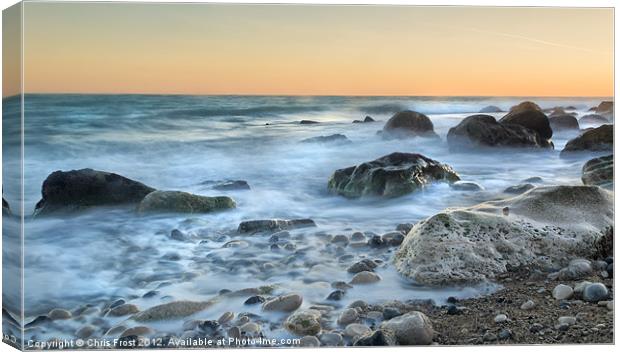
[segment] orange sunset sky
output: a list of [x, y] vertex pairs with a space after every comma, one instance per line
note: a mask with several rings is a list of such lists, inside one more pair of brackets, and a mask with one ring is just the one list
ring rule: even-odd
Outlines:
[[540, 96], [613, 96], [613, 9], [365, 6], [229, 5], [200, 4], [26, 3], [24, 8], [24, 87], [26, 92], [55, 93], [271, 94], [312, 95], [439, 95]]

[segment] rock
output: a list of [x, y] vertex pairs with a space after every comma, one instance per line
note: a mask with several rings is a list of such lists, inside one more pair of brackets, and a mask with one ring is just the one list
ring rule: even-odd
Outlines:
[[301, 295], [294, 293], [281, 296], [269, 300], [263, 304], [263, 310], [268, 311], [274, 311], [291, 312], [299, 308], [303, 302], [303, 298]]
[[522, 182], [525, 183], [543, 183], [544, 181], [541, 177], [537, 176], [535, 176], [523, 180]]
[[532, 184], [526, 183], [525, 184], [521, 184], [513, 186], [507, 188], [503, 191], [504, 193], [515, 194], [522, 194], [536, 187]]
[[55, 171], [47, 177], [42, 186], [42, 199], [36, 204], [35, 215], [45, 215], [53, 213], [71, 213], [86, 210], [93, 207], [102, 206], [111, 206], [134, 205], [138, 203], [147, 195], [156, 190], [141, 183], [116, 174], [90, 169], [66, 171]]
[[284, 324], [285, 328], [292, 333], [303, 336], [308, 335], [317, 335], [321, 330], [321, 326], [319, 320], [321, 316], [320, 312], [316, 310], [300, 310], [302, 311], [297, 311], [290, 315], [286, 320]]
[[608, 276], [609, 278], [613, 278], [613, 262], [612, 264], [608, 264], [606, 270], [608, 274]]
[[239, 329], [242, 335], [249, 336], [255, 336], [260, 333], [261, 329], [260, 325], [257, 324], [253, 322], [247, 322], [239, 327]]
[[404, 240], [404, 236], [401, 232], [397, 231], [395, 232], [390, 232], [382, 235], [381, 238], [382, 242], [387, 245], [392, 246], [399, 246], [402, 242]]
[[590, 160], [585, 163], [582, 169], [582, 182], [586, 185], [595, 185], [610, 189], [613, 189], [613, 169], [614, 167], [613, 154], [596, 158]]
[[508, 321], [508, 317], [504, 314], [499, 314], [494, 317], [494, 321], [496, 324], [500, 324]]
[[402, 313], [397, 308], [387, 307], [383, 309], [382, 315], [383, 319], [388, 320], [389, 320], [398, 316], [402, 315]]
[[321, 343], [320, 342], [318, 338], [314, 336], [305, 336], [300, 339], [300, 344], [299, 342], [300, 347], [319, 347]]
[[337, 170], [331, 176], [328, 183], [329, 191], [351, 198], [366, 196], [398, 197], [407, 194], [424, 187], [429, 183], [436, 181], [454, 182], [459, 180], [459, 176], [450, 166], [443, 164], [419, 154], [399, 153], [393, 153], [370, 162], [366, 162], [359, 165]]
[[220, 324], [225, 324], [233, 320], [235, 315], [233, 312], [225, 312], [218, 318], [217, 322]]
[[588, 281], [583, 281], [576, 284], [575, 285], [573, 291], [574, 295], [578, 297], [582, 297], [584, 289], [588, 285], [592, 283]]
[[146, 310], [136, 314], [132, 318], [134, 321], [145, 322], [167, 320], [182, 318], [192, 315], [205, 309], [211, 305], [211, 302], [176, 301], [152, 307]]
[[332, 333], [325, 333], [321, 334], [319, 339], [320, 339], [322, 345], [325, 346], [343, 346], [344, 342], [343, 337], [339, 333], [335, 333], [331, 332]]
[[553, 132], [551, 128], [549, 120], [536, 104], [528, 102], [524, 102], [515, 107], [511, 108], [508, 114], [501, 118], [499, 122], [502, 124], [519, 125], [536, 132], [543, 141], [547, 141], [551, 139]]
[[420, 312], [416, 311], [413, 311], [384, 322], [381, 325], [381, 330], [389, 330], [393, 332], [399, 345], [428, 345], [432, 342], [434, 331], [431, 323], [427, 316]]
[[2, 214], [5, 215], [10, 215], [12, 214], [10, 208], [9, 203], [4, 199], [6, 198], [2, 197]]
[[251, 234], [259, 232], [274, 232], [284, 230], [290, 230], [298, 228], [311, 227], [317, 227], [314, 221], [310, 219], [301, 219], [285, 220], [273, 219], [271, 220], [253, 220], [241, 222], [238, 228], [238, 232], [244, 234]]
[[365, 325], [356, 323], [352, 323], [352, 324], [347, 325], [344, 331], [345, 336], [347, 336], [353, 338], [371, 333], [372, 332], [370, 328]]
[[553, 116], [549, 118], [549, 122], [551, 127], [554, 131], [569, 130], [579, 130], [580, 127], [576, 117], [568, 114]]
[[541, 139], [536, 132], [520, 125], [498, 123], [494, 117], [487, 115], [473, 115], [464, 119], [456, 126], [450, 129], [447, 136], [447, 140], [450, 151], [455, 152], [461, 152], [476, 148], [499, 147], [511, 147], [520, 148], [524, 147], [537, 148], [547, 148], [551, 146], [550, 142]]
[[337, 320], [337, 323], [345, 326], [355, 322], [358, 318], [359, 316], [357, 310], [352, 308], [347, 308], [340, 314]]
[[410, 110], [405, 110], [395, 114], [387, 121], [382, 130], [382, 137], [400, 138], [415, 137], [417, 136], [438, 138], [437, 134], [434, 131], [434, 127], [432, 122], [426, 115]]
[[332, 238], [331, 243], [341, 244], [345, 246], [349, 243], [349, 240], [347, 236], [342, 234], [337, 234], [339, 235], [336, 235]]
[[113, 308], [109, 311], [108, 315], [111, 316], [124, 316], [132, 314], [139, 312], [139, 308], [136, 305], [132, 304], [128, 304], [126, 303]]
[[477, 183], [473, 182], [465, 181], [457, 181], [455, 182], [450, 184], [450, 187], [455, 190], [462, 191], [481, 191], [485, 189]]
[[498, 107], [493, 105], [489, 105], [481, 109], [481, 110], [478, 112], [483, 114], [486, 113], [493, 113], [500, 112], [504, 111], [502, 109]]
[[586, 286], [583, 292], [583, 300], [587, 302], [597, 302], [608, 298], [608, 291], [605, 285], [601, 283], [593, 283]]
[[483, 341], [492, 342], [497, 340], [497, 335], [489, 331], [487, 331], [483, 336]]
[[209, 213], [215, 211], [236, 208], [236, 203], [232, 198], [224, 196], [212, 197], [201, 196], [179, 191], [155, 191], [145, 196], [138, 206], [138, 212], [143, 213], [151, 212], [170, 213]]
[[369, 239], [367, 243], [369, 247], [374, 248], [379, 248], [383, 247], [387, 245], [381, 237], [377, 235], [374, 235]]
[[596, 114], [591, 114], [583, 116], [579, 119], [579, 123], [582, 124], [605, 124], [610, 122], [606, 117]]
[[527, 300], [527, 301], [523, 303], [520, 307], [521, 310], [530, 310], [534, 308], [535, 308], [536, 305], [534, 301], [532, 300]]
[[447, 313], [450, 315], [459, 315], [457, 314], [461, 313], [461, 309], [460, 311], [454, 304], [449, 304], [447, 308]]
[[401, 224], [397, 225], [396, 230], [406, 235], [413, 227], [415, 225], [411, 223], [403, 223], [405, 224]]
[[[527, 263], [529, 270], [546, 270], [549, 266], [560, 267], [567, 264], [568, 258], [597, 256], [599, 250], [596, 246], [604, 240], [608, 229], [613, 226], [613, 194], [599, 187], [591, 186], [550, 186], [536, 188], [524, 194], [507, 199], [487, 202], [468, 208], [450, 208], [417, 223], [408, 234], [393, 259], [398, 272], [418, 283], [432, 286], [465, 284], [490, 280], [507, 271], [507, 266], [518, 268]], [[510, 207], [510, 216], [503, 216], [503, 209]]]
[[368, 116], [366, 116], [363, 121], [364, 123], [375, 122], [375, 121], [372, 117]]
[[305, 139], [300, 142], [304, 143], [325, 143], [344, 144], [348, 144], [352, 143], [345, 135], [341, 134], [332, 134], [334, 135], [323, 136], [319, 136]]
[[571, 316], [563, 316], [558, 318], [558, 324], [559, 326], [564, 325], [570, 326], [576, 324], [576, 318]]
[[596, 107], [595, 112], [598, 113], [609, 113], [613, 114], [614, 109], [614, 105], [613, 101], [603, 101]]
[[211, 188], [215, 190], [250, 190], [251, 188], [247, 182], [243, 180], [226, 180], [220, 181], [215, 182], [211, 181], [206, 181], [200, 184], [207, 185], [211, 185]]
[[184, 233], [177, 229], [173, 229], [171, 232], [170, 237], [171, 239], [181, 241], [185, 241], [186, 239], [186, 237]]
[[512, 338], [512, 331], [508, 329], [502, 329], [498, 335], [498, 338], [501, 340], [507, 340]]
[[63, 309], [56, 308], [51, 310], [48, 314], [48, 318], [52, 320], [64, 320], [72, 318], [72, 314], [68, 311]]
[[336, 290], [332, 292], [331, 292], [326, 299], [328, 300], [335, 301], [339, 301], [344, 297], [345, 293], [345, 291], [341, 290]]
[[228, 328], [227, 334], [229, 338], [237, 339], [241, 338], [241, 332], [239, 327], [235, 326], [234, 326], [229, 329]]
[[599, 127], [592, 129], [586, 131], [576, 138], [569, 140], [560, 155], [565, 156], [569, 155], [571, 152], [588, 151], [606, 151], [613, 152], [613, 125], [609, 124], [606, 124]]
[[364, 271], [357, 273], [352, 279], [350, 283], [354, 285], [364, 284], [368, 284], [377, 282], [381, 280], [381, 278], [379, 275], [369, 271]]
[[96, 330], [95, 326], [89, 325], [85, 325], [76, 331], [75, 336], [80, 339], [86, 339], [92, 336]]
[[535, 103], [529, 101], [526, 101], [522, 102], [517, 105], [511, 107], [509, 111], [510, 112], [518, 113], [521, 112], [533, 110], [538, 111], [542, 111], [542, 109]]
[[336, 289], [345, 291], [351, 288], [353, 288], [354, 287], [350, 285], [343, 281], [336, 281], [331, 284], [331, 287]]
[[359, 308], [363, 310], [369, 309], [368, 308], [368, 303], [362, 300], [357, 300], [353, 302], [347, 307], [352, 308]]
[[592, 273], [592, 269], [590, 261], [583, 259], [575, 259], [570, 261], [568, 266], [560, 270], [557, 277], [561, 280], [575, 280], [583, 278], [588, 276]]
[[570, 298], [573, 294], [573, 290], [570, 286], [562, 284], [559, 284], [553, 289], [552, 294], [553, 298], [557, 300], [565, 300]]
[[147, 336], [153, 334], [153, 330], [148, 327], [144, 326], [138, 326], [130, 328], [129, 328], [122, 332], [120, 336], [121, 338], [125, 337], [134, 336]]
[[351, 240], [354, 241], [358, 242], [361, 241], [366, 241], [366, 236], [361, 232], [356, 232], [351, 235]]
[[355, 341], [354, 346], [393, 346], [397, 345], [397, 341], [395, 335], [392, 331], [388, 330], [377, 330], [373, 332], [360, 337]]
[[301, 119], [300, 124], [304, 125], [315, 124], [319, 124], [319, 122], [311, 120], [302, 120]]
[[253, 305], [265, 302], [265, 298], [257, 295], [258, 296], [253, 296], [248, 298], [244, 303], [244, 305]]

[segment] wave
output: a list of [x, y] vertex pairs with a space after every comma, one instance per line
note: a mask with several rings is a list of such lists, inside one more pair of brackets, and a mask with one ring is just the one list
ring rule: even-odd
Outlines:
[[274, 116], [282, 114], [290, 114], [308, 112], [314, 112], [325, 111], [327, 107], [313, 105], [311, 106], [264, 106], [244, 108], [219, 108], [213, 109], [203, 108], [179, 110], [175, 110], [173, 113], [188, 116], [200, 116], [204, 117], [221, 116]]

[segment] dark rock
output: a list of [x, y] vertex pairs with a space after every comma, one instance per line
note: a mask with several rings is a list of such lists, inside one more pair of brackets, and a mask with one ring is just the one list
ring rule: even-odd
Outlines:
[[264, 297], [260, 296], [253, 296], [249, 298], [243, 303], [246, 305], [252, 305], [262, 303], [263, 303], [267, 300]]
[[6, 198], [2, 197], [2, 207], [3, 215], [11, 215], [11, 212], [9, 204], [5, 199]]
[[525, 183], [543, 183], [544, 181], [541, 177], [537, 176], [535, 176], [523, 180], [522, 182]]
[[152, 290], [147, 292], [141, 297], [144, 298], [150, 298], [158, 295], [160, 292], [156, 290]]
[[512, 331], [508, 329], [502, 329], [498, 335], [498, 338], [501, 340], [507, 340], [512, 338]]
[[535, 103], [529, 101], [526, 101], [522, 102], [517, 105], [511, 107], [509, 111], [510, 112], [514, 112], [516, 113], [525, 111], [534, 110], [542, 111], [542, 109]]
[[300, 142], [304, 143], [325, 143], [344, 144], [348, 144], [352, 143], [345, 135], [341, 134], [332, 134], [334, 135], [323, 136], [319, 136], [305, 139]]
[[377, 248], [384, 247], [386, 244], [381, 237], [382, 236], [374, 235], [368, 241], [368, 245], [372, 248]]
[[246, 181], [242, 180], [226, 180], [224, 181], [216, 182], [211, 188], [215, 190], [249, 190], [251, 189], [249, 185]]
[[609, 278], [613, 278], [613, 263], [609, 264], [608, 263], [606, 270], [608, 274]]
[[583, 116], [579, 119], [579, 123], [584, 124], [605, 124], [610, 122], [606, 117], [596, 114], [591, 114]]
[[456, 126], [450, 129], [447, 136], [447, 140], [450, 150], [454, 152], [462, 151], [473, 148], [490, 147], [516, 147], [547, 148], [551, 146], [549, 142], [541, 139], [536, 132], [522, 126], [513, 124], [500, 124], [494, 117], [487, 115], [473, 115], [464, 119]]
[[566, 147], [561, 151], [561, 156], [569, 155], [571, 152], [586, 151], [613, 151], [613, 125], [607, 124], [587, 131], [575, 138], [567, 142]]
[[374, 270], [377, 266], [377, 264], [373, 261], [369, 259], [364, 259], [360, 261], [351, 265], [347, 270], [350, 273], [357, 273], [365, 271], [374, 271]]
[[375, 122], [375, 121], [372, 117], [368, 116], [366, 116], [364, 120], [354, 120], [353, 123], [364, 123]]
[[415, 137], [417, 136], [438, 138], [437, 134], [434, 131], [434, 127], [432, 122], [426, 115], [410, 110], [406, 110], [395, 114], [385, 124], [382, 131], [382, 136], [386, 137], [399, 138]]
[[549, 118], [549, 122], [551, 127], [554, 131], [567, 130], [579, 130], [579, 123], [575, 117], [571, 115], [566, 114], [562, 115], [553, 116]]
[[154, 191], [146, 196], [140, 203], [137, 208], [140, 213], [208, 213], [216, 211], [235, 208], [236, 204], [232, 198], [224, 196], [214, 197], [210, 197], [195, 195], [190, 193], [177, 191]]
[[587, 302], [598, 302], [607, 299], [609, 294], [607, 289], [605, 285], [601, 283], [593, 283], [586, 286], [583, 292], [583, 300]]
[[319, 124], [319, 122], [310, 120], [302, 120], [301, 119], [300, 124], [304, 125], [313, 124]]
[[179, 241], [185, 241], [186, 239], [186, 237], [184, 233], [177, 229], [173, 229], [171, 232], [171, 236], [170, 234], [171, 239]]
[[614, 111], [614, 103], [611, 101], [603, 101], [596, 107], [595, 112], [598, 114], [602, 114], [613, 115]]
[[484, 190], [484, 188], [478, 184], [474, 182], [464, 181], [458, 181], [451, 184], [450, 185], [451, 188], [460, 191], [480, 191]]
[[98, 206], [136, 205], [147, 195], [156, 190], [141, 183], [116, 174], [90, 169], [66, 171], [55, 171], [47, 177], [42, 186], [42, 199], [36, 204], [35, 215], [44, 215], [57, 212], [68, 213], [75, 212]]
[[396, 230], [401, 232], [404, 234], [406, 234], [413, 228], [414, 224], [410, 223], [405, 223], [401, 224], [398, 224], [396, 228]]
[[370, 334], [365, 335], [361, 337], [355, 341], [354, 346], [393, 346], [397, 345], [397, 341], [394, 333], [389, 330], [380, 329], [375, 331]]
[[307, 227], [315, 227], [316, 225], [314, 221], [310, 219], [300, 219], [286, 220], [272, 219], [270, 220], [253, 220], [245, 221], [241, 222], [238, 228], [239, 233], [273, 232], [292, 229]]
[[544, 142], [550, 140], [553, 134], [549, 120], [545, 114], [540, 109], [526, 108], [522, 107], [513, 109], [506, 115], [500, 119], [499, 123], [504, 124], [519, 125], [536, 132]]
[[585, 163], [582, 169], [582, 182], [586, 185], [595, 185], [610, 189], [613, 189], [613, 177], [614, 167], [613, 154], [611, 155], [595, 158], [590, 160]]
[[459, 180], [459, 176], [450, 166], [443, 164], [419, 154], [401, 153], [393, 153], [370, 162], [366, 162], [359, 165], [337, 170], [331, 176], [328, 183], [328, 187], [331, 191], [349, 198], [354, 198], [366, 196], [398, 197], [412, 192], [434, 181], [441, 181], [454, 182]]
[[502, 109], [498, 107], [493, 105], [490, 105], [483, 108], [478, 112], [481, 113], [493, 113], [500, 112], [504, 111]]
[[399, 309], [390, 307], [385, 307], [382, 313], [384, 320], [389, 320], [398, 316], [402, 315], [401, 311]]
[[459, 301], [458, 300], [456, 297], [452, 296], [451, 296], [447, 298], [447, 303], [451, 304], [455, 304]]
[[344, 297], [345, 293], [343, 290], [335, 290], [328, 295], [327, 300], [339, 301]]
[[447, 313], [450, 315], [456, 315], [460, 313], [461, 312], [455, 305], [451, 304], [447, 306]]
[[535, 188], [535, 186], [531, 184], [527, 183], [526, 184], [522, 184], [514, 186], [509, 187], [504, 190], [504, 193], [515, 194], [521, 194], [526, 192], [534, 188]]

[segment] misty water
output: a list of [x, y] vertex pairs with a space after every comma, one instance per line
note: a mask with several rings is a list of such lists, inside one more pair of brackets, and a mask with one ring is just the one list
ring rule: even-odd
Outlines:
[[[509, 196], [501, 191], [535, 175], [544, 179], [543, 184], [581, 184], [581, 168], [588, 156], [567, 159], [558, 157], [563, 146], [577, 131], [553, 135], [554, 151], [502, 150], [495, 153], [449, 153], [446, 142], [447, 130], [487, 105], [497, 105], [505, 110], [523, 100], [533, 100], [543, 108], [574, 105], [580, 117], [605, 98], [538, 98], [308, 97], [28, 95], [25, 100], [24, 199], [25, 216], [31, 215], [41, 196], [41, 184], [52, 171], [90, 168], [117, 173], [161, 190], [180, 190], [202, 195], [228, 195], [236, 200], [237, 209], [202, 215], [137, 215], [130, 209], [96, 209], [74, 217], [27, 219], [24, 231], [24, 294], [26, 323], [53, 308], [75, 309], [90, 304], [98, 307], [120, 298], [143, 309], [166, 302], [178, 300], [209, 300], [221, 290], [275, 285], [275, 293], [299, 292], [304, 297], [303, 307], [326, 303], [333, 281], [349, 281], [353, 275], [346, 272], [347, 266], [363, 258], [380, 258], [386, 263], [376, 271], [383, 278], [379, 283], [351, 289], [337, 305], [337, 311], [358, 298], [371, 303], [394, 299], [431, 299], [440, 304], [449, 296], [466, 297], [488, 293], [498, 287], [491, 285], [437, 289], [421, 287], [399, 276], [390, 263], [394, 248], [376, 252], [365, 249], [342, 248], [330, 243], [327, 236], [357, 232], [382, 234], [394, 230], [398, 224], [416, 222], [448, 207], [466, 206]], [[479, 192], [454, 191], [446, 184], [434, 184], [422, 191], [394, 199], [347, 199], [327, 192], [327, 180], [334, 170], [369, 161], [396, 151], [419, 153], [452, 166], [464, 180], [480, 183], [486, 190]], [[316, 228], [292, 230], [289, 242], [296, 244], [296, 251], [270, 251], [269, 235], [243, 236], [234, 234], [241, 220], [311, 218], [318, 224]], [[429, 115], [442, 141], [425, 139], [385, 140], [376, 134], [395, 111], [409, 108]], [[8, 126], [6, 120], [18, 122], [15, 106], [5, 109], [5, 167], [17, 172], [20, 160], [11, 151], [18, 147], [18, 126]], [[259, 306], [244, 306], [242, 298], [220, 302], [195, 317], [216, 320], [224, 311], [251, 312], [277, 322], [282, 316], [265, 316]], [[34, 333], [38, 338], [71, 336], [85, 321], [68, 321]], [[201, 182], [245, 179], [252, 190], [216, 191]], [[344, 133], [352, 144], [300, 143], [304, 138]], [[157, 330], [180, 333], [183, 320], [154, 326]], [[20, 190], [9, 188], [5, 180], [4, 194], [9, 203], [17, 201]], [[18, 295], [5, 294], [5, 306], [19, 307]], [[188, 235], [185, 241], [172, 240], [170, 233], [176, 228]], [[123, 318], [108, 318], [107, 328], [119, 324], [132, 325]], [[379, 121], [372, 123], [351, 123], [368, 115]], [[282, 330], [265, 328], [267, 335], [286, 335]], [[313, 120], [321, 123], [301, 126], [299, 120]], [[238, 246], [224, 245], [232, 240], [243, 240]], [[156, 291], [150, 298], [142, 298], [149, 291]], [[4, 237], [14, 245], [19, 241]], [[504, 113], [490, 114], [500, 118]]]

